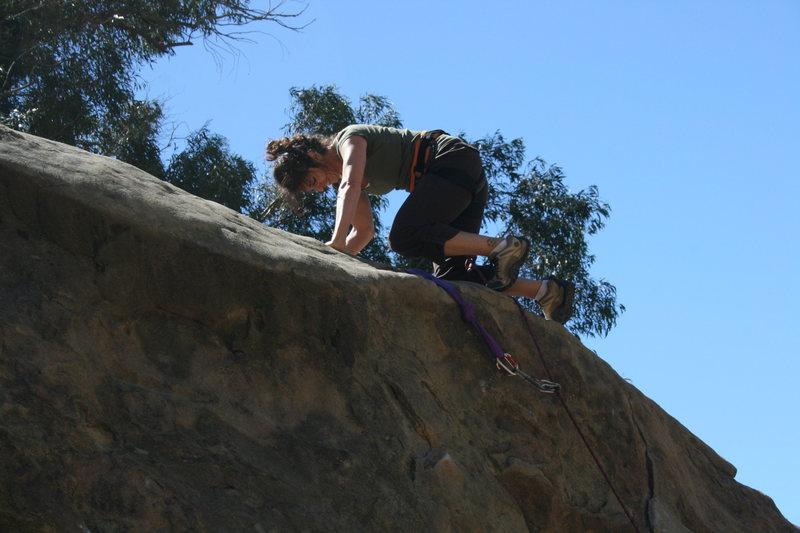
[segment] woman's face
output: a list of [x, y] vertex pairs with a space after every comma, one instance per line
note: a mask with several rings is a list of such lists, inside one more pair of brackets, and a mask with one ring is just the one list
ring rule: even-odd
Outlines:
[[333, 182], [324, 168], [316, 167], [309, 170], [306, 178], [303, 183], [303, 191], [309, 191], [313, 190], [318, 191], [322, 191]]
[[325, 166], [321, 156], [313, 152], [310, 157], [323, 163], [323, 166], [315, 167], [308, 170], [306, 178], [303, 183], [303, 190], [308, 191], [313, 190], [321, 192], [328, 186], [339, 181], [340, 175], [336, 172]]

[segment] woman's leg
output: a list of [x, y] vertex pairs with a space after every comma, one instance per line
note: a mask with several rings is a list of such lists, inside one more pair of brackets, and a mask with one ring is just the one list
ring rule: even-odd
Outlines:
[[455, 228], [460, 231], [443, 244], [443, 250], [446, 257], [442, 262], [434, 262], [434, 274], [443, 279], [454, 280], [462, 280], [485, 284], [494, 277], [493, 267], [487, 266], [468, 270], [466, 264], [469, 259], [479, 255], [487, 256], [494, 250], [503, 239], [479, 235], [485, 209], [488, 198], [488, 188], [485, 183], [473, 195], [470, 203], [464, 210], [451, 224]]
[[444, 250], [444, 244], [463, 230], [453, 226], [453, 222], [461, 216], [472, 201], [472, 192], [436, 174], [426, 174], [399, 209], [394, 220], [389, 236], [390, 247], [397, 253], [410, 257], [422, 257], [438, 262], [443, 262], [447, 255]]
[[489, 256], [494, 249], [502, 242], [502, 238], [483, 236], [476, 233], [461, 231], [444, 243], [443, 248], [445, 256], [469, 256], [474, 255]]
[[482, 276], [476, 272], [468, 272], [464, 265], [467, 258], [477, 255], [496, 257], [496, 269], [487, 286], [500, 291], [512, 286], [529, 246], [526, 240], [518, 238], [500, 239], [479, 235], [485, 208], [488, 201], [488, 189], [478, 151], [463, 143], [436, 158], [428, 171], [398, 211], [388, 238], [392, 249], [402, 255], [427, 258], [433, 260], [436, 276], [446, 279], [482, 282]]

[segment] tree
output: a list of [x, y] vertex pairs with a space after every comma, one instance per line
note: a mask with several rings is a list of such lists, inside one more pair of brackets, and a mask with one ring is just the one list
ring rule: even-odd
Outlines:
[[255, 168], [253, 164], [236, 155], [230, 153], [227, 140], [222, 136], [211, 133], [204, 127], [189, 136], [186, 149], [172, 158], [165, 174], [165, 180], [197, 196], [214, 201], [240, 212], [250, 211], [252, 199], [251, 194], [256, 177]]
[[[129, 133], [130, 122], [119, 120], [123, 117], [144, 121], [137, 128], [142, 134], [151, 128], [156, 114], [141, 111], [146, 108], [153, 110], [156, 104], [135, 102], [138, 68], [200, 38], [210, 47], [224, 47], [244, 36], [232, 30], [250, 23], [268, 21], [286, 27], [299, 13], [280, 12], [280, 5], [266, 10], [249, 8], [249, 0], [69, 0], [4, 0], [0, 9], [0, 123], [31, 133], [80, 147], [96, 153], [153, 160], [145, 155], [113, 150], [125, 144], [119, 140]], [[146, 142], [140, 146], [146, 151], [152, 149]]]
[[104, 154], [116, 157], [141, 169], [156, 177], [163, 179], [165, 170], [162, 158], [162, 150], [159, 144], [160, 130], [163, 117], [162, 105], [155, 101], [134, 100], [121, 107], [121, 116], [111, 117], [107, 124], [103, 124], [98, 133], [100, 145], [104, 147]]
[[[573, 332], [595, 336], [608, 334], [624, 307], [616, 302], [616, 288], [606, 281], [592, 279], [589, 270], [595, 259], [589, 252], [587, 238], [602, 229], [610, 213], [610, 206], [600, 200], [596, 186], [572, 194], [564, 183], [565, 177], [560, 166], [549, 166], [539, 157], [525, 164], [525, 143], [520, 139], [506, 140], [499, 131], [489, 137], [468, 141], [480, 150], [490, 187], [486, 221], [501, 229], [500, 234], [510, 233], [528, 236], [532, 243], [530, 255], [522, 269], [522, 275], [536, 279], [544, 279], [554, 274], [576, 282], [576, 313], [569, 326]], [[386, 98], [369, 95], [362, 97], [358, 109], [332, 85], [307, 89], [292, 88], [291, 122], [286, 126], [287, 133], [310, 132], [331, 134], [352, 123], [363, 122], [402, 127], [399, 115]], [[266, 184], [262, 201], [270, 204], [260, 219], [270, 225], [323, 240], [328, 240], [332, 232], [336, 197], [335, 191], [308, 194], [305, 201], [306, 217], [297, 217], [282, 208], [275, 188]], [[384, 225], [380, 224], [379, 236], [361, 254], [367, 258], [406, 267], [410, 262], [388, 250], [383, 234]], [[539, 309], [531, 300], [523, 304], [536, 313]], [[377, 215], [383, 211], [385, 204], [374, 204]]]

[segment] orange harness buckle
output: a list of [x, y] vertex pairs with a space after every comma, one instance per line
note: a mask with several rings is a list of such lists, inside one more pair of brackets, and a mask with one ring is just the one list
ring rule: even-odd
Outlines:
[[433, 151], [433, 141], [441, 135], [446, 133], [442, 130], [426, 130], [421, 132], [415, 142], [409, 182], [409, 192], [413, 192], [416, 184], [416, 180], [424, 174], [427, 167], [430, 162]]

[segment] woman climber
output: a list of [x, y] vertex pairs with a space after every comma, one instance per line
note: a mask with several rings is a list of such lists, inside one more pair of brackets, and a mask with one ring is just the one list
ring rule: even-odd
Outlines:
[[[398, 211], [390, 231], [389, 244], [392, 250], [404, 256], [426, 258], [434, 262], [434, 274], [439, 278], [452, 281], [472, 281], [508, 295], [535, 298], [547, 318], [563, 324], [572, 316], [574, 284], [560, 279], [536, 280], [518, 278], [518, 273], [528, 253], [529, 243], [524, 237], [493, 238], [479, 234], [488, 198], [488, 187], [478, 150], [461, 140], [439, 130], [423, 132], [368, 125], [351, 125], [332, 136], [302, 134], [270, 141], [267, 146], [267, 160], [273, 162], [274, 179], [292, 204], [296, 206], [302, 193], [311, 190], [323, 191], [327, 186], [339, 183], [333, 235], [327, 245], [342, 252], [358, 254], [374, 236], [374, 221], [368, 194], [383, 195], [397, 188], [411, 192]], [[468, 267], [468, 260], [477, 255], [486, 256], [492, 261], [491, 265]]]

